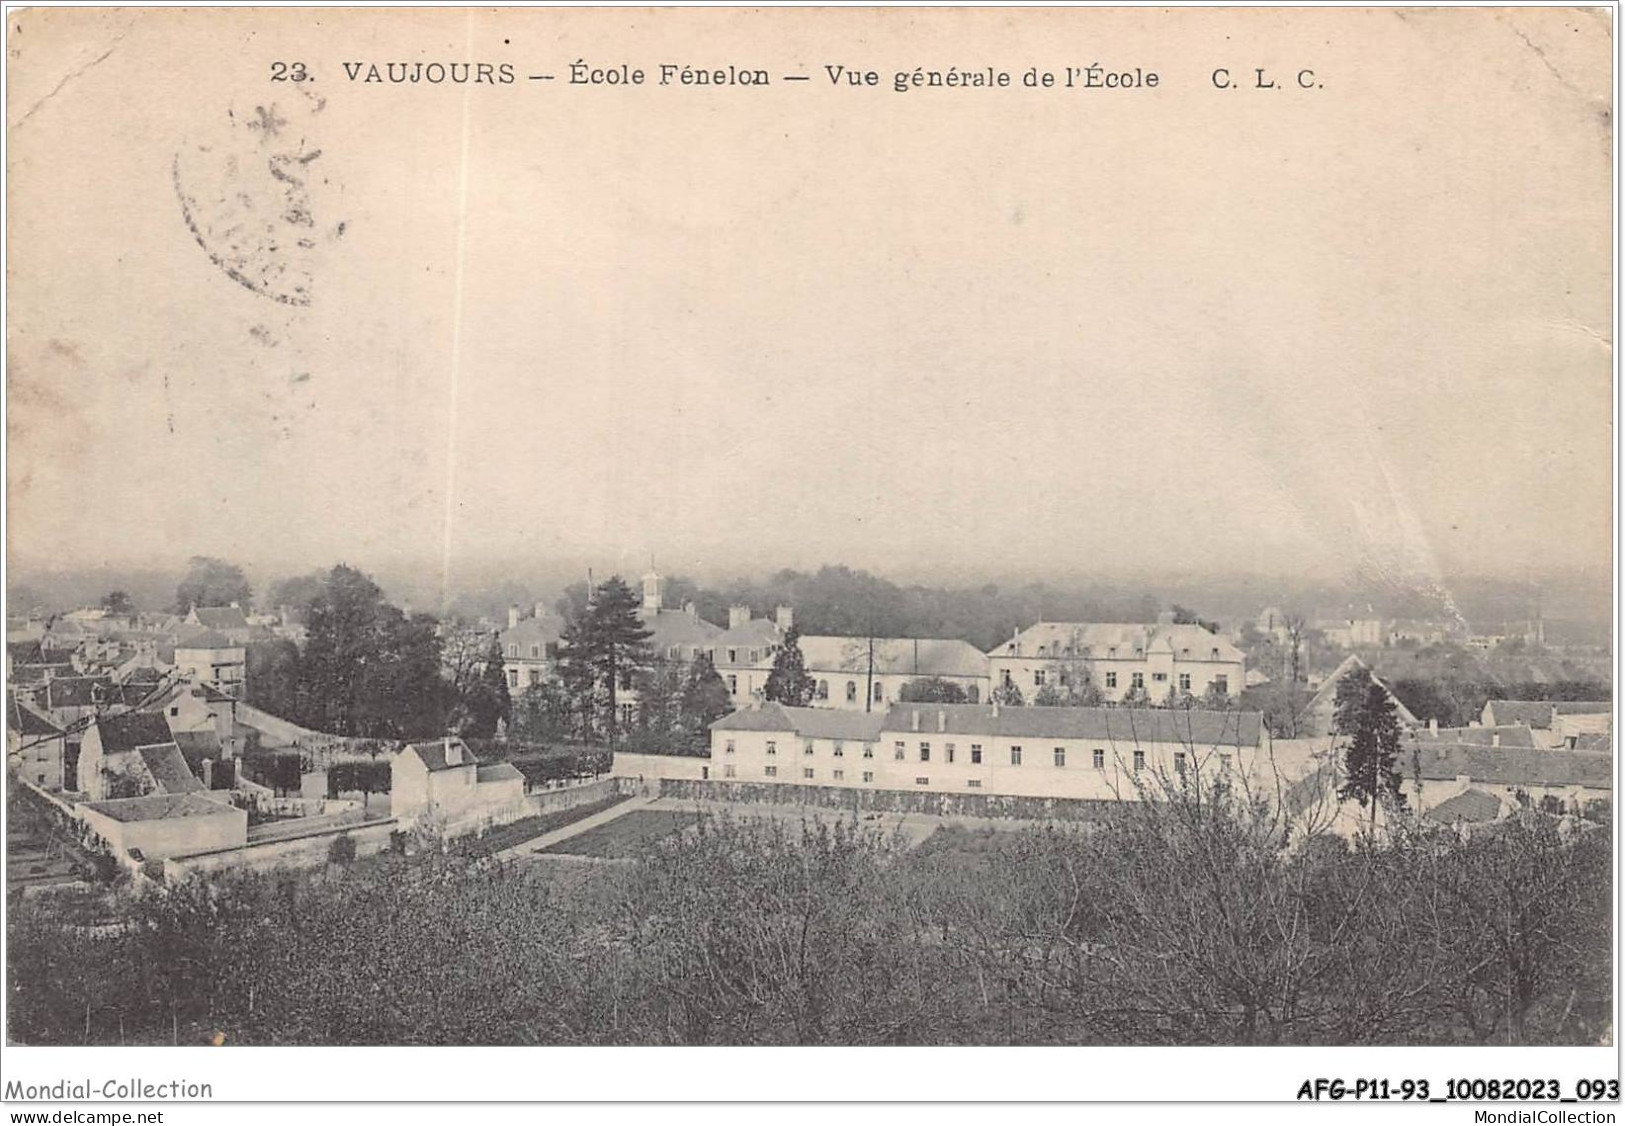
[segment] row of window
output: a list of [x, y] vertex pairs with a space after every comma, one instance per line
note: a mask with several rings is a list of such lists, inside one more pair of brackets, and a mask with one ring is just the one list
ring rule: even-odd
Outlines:
[[[1071, 645], [1063, 646], [1058, 644], [1048, 648], [1048, 656], [1053, 657], [1071, 657], [1075, 655], [1088, 660], [1093, 656], [1092, 646], [1081, 646], [1075, 651]], [[1106, 654], [1107, 659], [1118, 659], [1118, 646], [1108, 646]], [[1132, 653], [1136, 659], [1143, 658], [1145, 651], [1143, 646], [1135, 646]], [[1182, 647], [1179, 654], [1182, 659], [1190, 659], [1192, 651], [1189, 647]], [[1220, 649], [1214, 646], [1210, 651], [1210, 660], [1220, 660]], [[1046, 657], [1046, 646], [1041, 644], [1037, 648], [1037, 656], [1041, 658]]]
[[[1210, 682], [1210, 689], [1222, 693], [1228, 693], [1228, 676], [1216, 675]], [[1192, 679], [1190, 673], [1180, 673], [1177, 680], [1179, 691], [1192, 692]], [[1118, 672], [1108, 670], [1104, 675], [1104, 688], [1115, 689], [1119, 687]], [[1145, 689], [1145, 674], [1140, 671], [1131, 673], [1130, 686], [1135, 689]], [[1047, 682], [1046, 669], [1034, 669], [1033, 682], [1035, 687], [1043, 687]], [[1001, 682], [1007, 686], [1014, 684], [1011, 670], [1004, 668], [1001, 672]], [[1156, 672], [1151, 675], [1153, 683], [1167, 683], [1168, 673]], [[1058, 677], [1059, 686], [1066, 687], [1070, 682], [1068, 673], [1062, 670]]]
[[[529, 659], [540, 660], [544, 655], [549, 659], [555, 659], [558, 655], [558, 643], [550, 642], [544, 645], [536, 644], [529, 646]], [[520, 647], [517, 643], [510, 643], [507, 647], [507, 657], [511, 659], [520, 659]]]
[[[508, 669], [509, 688], [515, 688], [521, 687], [521, 670], [514, 668]], [[531, 668], [527, 670], [527, 686], [538, 686], [541, 682], [541, 669]]]
[[[816, 779], [816, 772], [811, 768], [804, 768], [802, 772], [803, 780], [811, 781]], [[779, 769], [774, 765], [768, 765], [764, 770], [764, 776], [771, 778], [776, 777]], [[736, 770], [732, 764], [724, 765], [724, 778], [730, 778], [736, 777]], [[862, 771], [861, 780], [866, 783], [873, 783], [875, 776], [873, 771]], [[845, 772], [841, 769], [834, 769], [831, 774], [833, 781], [844, 781]]]
[[[1091, 766], [1099, 771], [1106, 768], [1106, 751], [1100, 747], [1091, 750]], [[983, 764], [983, 748], [981, 744], [969, 744], [969, 764], [978, 765]], [[1053, 766], [1060, 767], [1067, 766], [1067, 748], [1055, 746], [1052, 751]], [[1137, 748], [1132, 753], [1132, 769], [1138, 773], [1146, 766], [1146, 752]], [[932, 743], [923, 741], [918, 744], [918, 762], [932, 762]], [[1009, 749], [1009, 758], [1011, 766], [1021, 766], [1023, 761], [1023, 747], [1013, 744]], [[1187, 756], [1184, 751], [1174, 752], [1173, 764], [1176, 771], [1182, 774], [1186, 771]], [[945, 743], [943, 747], [944, 761], [949, 764], [955, 763], [957, 752], [956, 743]], [[894, 741], [894, 761], [907, 760], [906, 742]], [[803, 742], [803, 756], [811, 756], [816, 752], [813, 739]], [[765, 747], [767, 756], [777, 756], [777, 740], [768, 740]], [[844, 743], [836, 740], [833, 744], [833, 757], [844, 757]], [[725, 740], [724, 752], [728, 756], [736, 753], [735, 740]], [[862, 747], [862, 758], [874, 758], [873, 745], [864, 743]], [[1222, 753], [1219, 757], [1222, 768], [1229, 769], [1230, 756]], [[776, 766], [768, 768], [770, 776], [776, 775]], [[803, 776], [812, 777], [811, 768], [807, 768]]]

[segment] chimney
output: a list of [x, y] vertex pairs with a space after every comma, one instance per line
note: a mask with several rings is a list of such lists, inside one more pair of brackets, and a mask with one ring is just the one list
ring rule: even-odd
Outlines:
[[920, 729], [920, 714], [917, 708], [911, 711], [911, 729], [917, 733]]
[[793, 626], [793, 611], [791, 607], [781, 605], [777, 607], [775, 616], [777, 626], [780, 631], [788, 632]]
[[741, 628], [751, 620], [751, 611], [749, 606], [737, 605], [729, 607], [729, 630]]
[[1491, 732], [1491, 747], [1499, 747], [1501, 744], [1501, 734], [1499, 730]]
[[697, 619], [697, 605], [692, 601], [684, 602], [683, 609], [684, 614], [692, 619]]
[[947, 728], [946, 723], [946, 715], [945, 710], [939, 709], [937, 716], [938, 724], [937, 728], [939, 733], [946, 732]]
[[545, 602], [539, 600], [534, 603], [533, 612], [534, 617], [539, 620], [544, 619], [547, 613], [547, 608]]
[[444, 755], [446, 762], [450, 765], [462, 765], [461, 749], [457, 742], [448, 736], [444, 741]]
[[510, 605], [508, 612], [508, 629], [514, 628], [519, 624], [520, 618], [520, 607], [516, 602]]
[[1437, 735], [1438, 729], [1438, 721], [1436, 717], [1431, 717], [1428, 721], [1428, 729], [1430, 734]]
[[1019, 628], [1013, 628], [1012, 637], [1010, 644], [1010, 651], [1012, 656], [1020, 656], [1020, 633]]
[[991, 700], [991, 715], [996, 718], [1000, 713], [1000, 705], [998, 700], [995, 698]]

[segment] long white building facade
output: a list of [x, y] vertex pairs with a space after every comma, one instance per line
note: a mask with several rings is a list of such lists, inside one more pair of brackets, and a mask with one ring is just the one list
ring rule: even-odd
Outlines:
[[1266, 738], [1261, 715], [1252, 712], [1122, 708], [1004, 707], [997, 704], [894, 704], [881, 714], [764, 704], [738, 710], [712, 725], [709, 777], [713, 780], [1019, 796], [1135, 800], [1158, 779], [1205, 778], [1252, 770]]

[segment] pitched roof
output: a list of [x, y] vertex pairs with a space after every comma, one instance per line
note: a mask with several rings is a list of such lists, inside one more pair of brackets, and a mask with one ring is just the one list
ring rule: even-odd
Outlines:
[[243, 644], [232, 640], [213, 629], [206, 629], [197, 633], [183, 636], [177, 639], [175, 646], [176, 650], [208, 650], [241, 648]]
[[155, 794], [138, 797], [86, 803], [87, 807], [116, 821], [129, 822], [234, 814], [240, 812], [226, 802], [212, 799], [195, 792], [172, 794]]
[[[464, 767], [479, 764], [478, 758], [460, 737], [449, 738], [408, 744], [402, 753], [413, 753], [424, 765], [431, 772]], [[446, 753], [448, 746], [458, 749], [461, 756], [458, 761], [450, 761]]]
[[140, 747], [172, 745], [173, 739], [164, 716], [149, 712], [127, 712], [115, 715], [101, 715], [96, 720], [96, 726], [99, 730], [103, 752], [109, 754], [134, 750]]
[[1427, 819], [1444, 824], [1451, 824], [1461, 821], [1472, 823], [1490, 822], [1500, 819], [1503, 804], [1500, 798], [1481, 790], [1469, 788], [1427, 810], [1424, 815]]
[[161, 793], [176, 794], [200, 791], [207, 789], [193, 774], [178, 746], [172, 742], [161, 746], [141, 746], [138, 752]]
[[656, 654], [673, 645], [688, 645], [699, 646], [709, 644], [724, 631], [715, 625], [685, 611], [663, 609], [655, 613], [640, 612], [640, 618], [645, 629], [652, 632], [648, 644]]
[[1531, 729], [1526, 725], [1499, 725], [1474, 727], [1440, 728], [1436, 731], [1426, 728], [1419, 728], [1409, 733], [1410, 738], [1418, 742], [1454, 743], [1486, 746], [1531, 747], [1535, 746]]
[[51, 710], [69, 707], [91, 707], [111, 700], [114, 686], [110, 678], [105, 676], [90, 677], [55, 677], [45, 685], [44, 706]]
[[1588, 751], [1510, 747], [1487, 747], [1458, 744], [1417, 746], [1413, 760], [1396, 764], [1405, 777], [1417, 769], [1424, 781], [1446, 780], [1466, 776], [1476, 783], [1495, 785], [1576, 786], [1598, 789], [1612, 789], [1613, 761], [1611, 754]]
[[1111, 650], [1116, 649], [1116, 659], [1133, 659], [1136, 649], [1146, 654], [1160, 648], [1188, 660], [1211, 660], [1213, 651], [1218, 650], [1218, 661], [1241, 662], [1246, 656], [1229, 641], [1196, 624], [1038, 622], [989, 652], [988, 656], [1054, 659], [1110, 659]]
[[992, 705], [901, 703], [890, 706], [883, 725], [884, 732], [926, 733], [936, 731], [950, 734], [1063, 739], [1086, 739], [1112, 743], [1143, 744], [1156, 743], [1196, 746], [1258, 746], [1262, 734], [1262, 716], [1258, 712], [1145, 708], [997, 707]]
[[12, 669], [12, 682], [20, 684], [39, 684], [45, 682], [48, 673], [54, 678], [73, 677], [74, 669], [70, 660], [33, 664], [17, 664]]
[[878, 713], [831, 709], [790, 707], [774, 702], [767, 702], [760, 706], [741, 709], [713, 723], [712, 730], [736, 731], [791, 732], [804, 738], [823, 738], [872, 742], [878, 738], [884, 716]]
[[1330, 724], [1334, 720], [1337, 686], [1346, 676], [1363, 670], [1393, 699], [1396, 715], [1402, 725], [1410, 727], [1420, 727], [1420, 721], [1393, 692], [1389, 685], [1372, 671], [1368, 665], [1356, 655], [1351, 654], [1327, 678], [1300, 713], [1298, 723], [1304, 735], [1323, 736], [1330, 734]]
[[1523, 724], [1536, 730], [1545, 730], [1550, 728], [1553, 714], [1551, 701], [1542, 701], [1489, 700], [1486, 706], [1486, 714], [1497, 724]]
[[1611, 734], [1599, 732], [1590, 732], [1577, 734], [1574, 750], [1610, 752], [1612, 748]]
[[720, 633], [714, 640], [719, 646], [758, 647], [777, 645], [782, 634], [773, 618], [753, 618], [737, 627], [732, 627]]
[[1612, 705], [1610, 701], [1559, 701], [1552, 704], [1556, 715], [1608, 714], [1612, 712]]
[[503, 630], [499, 637], [505, 653], [507, 645], [516, 644], [521, 646], [521, 656], [528, 656], [523, 647], [533, 644], [544, 644], [557, 642], [564, 628], [564, 622], [556, 614], [548, 613], [541, 617], [532, 617], [523, 619], [514, 626]]
[[219, 738], [213, 730], [174, 732], [173, 739], [190, 769], [195, 773], [204, 760], [221, 758], [222, 748]]
[[[875, 638], [874, 643], [874, 671], [878, 674], [924, 677], [989, 677], [988, 656], [963, 640], [927, 638]], [[869, 657], [869, 638], [810, 634], [799, 639], [807, 671], [818, 673], [867, 673]]]
[[43, 655], [39, 639], [29, 639], [22, 641], [6, 641], [6, 649], [8, 658], [15, 663], [31, 664], [43, 662]]
[[193, 612], [198, 623], [212, 630], [229, 629], [246, 629], [248, 624], [245, 614], [240, 607], [228, 606], [224, 607], [196, 607]]
[[6, 702], [7, 712], [7, 728], [25, 737], [50, 737], [64, 734], [63, 729], [46, 717], [25, 705], [14, 696], [8, 693]]
[[510, 763], [502, 762], [489, 764], [478, 764], [476, 772], [476, 781], [480, 783], [518, 779], [522, 780], [524, 776], [519, 770]]

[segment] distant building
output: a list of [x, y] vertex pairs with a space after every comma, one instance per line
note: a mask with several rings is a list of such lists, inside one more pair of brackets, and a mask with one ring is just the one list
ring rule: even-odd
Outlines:
[[711, 779], [887, 790], [1138, 801], [1155, 779], [1176, 783], [1183, 777], [1212, 777], [1252, 770], [1266, 738], [1258, 713], [1168, 709], [1035, 707], [895, 703], [884, 713], [862, 713], [764, 703], [737, 711], [711, 725]]
[[8, 765], [21, 777], [41, 787], [56, 790], [64, 788], [67, 742], [65, 733], [61, 727], [13, 694], [8, 693], [6, 697]]
[[[772, 618], [754, 618], [750, 606], [736, 605], [729, 608], [729, 628], [713, 640], [708, 650], [714, 665], [728, 686], [731, 700], [738, 708], [763, 697], [767, 677], [772, 667], [775, 649], [793, 623], [793, 613], [789, 607], [779, 607]], [[803, 640], [803, 655], [807, 651]]]
[[246, 646], [222, 633], [212, 630], [206, 630], [177, 642], [174, 653], [177, 673], [198, 683], [206, 684], [228, 695], [239, 698], [244, 695], [246, 684]]
[[1611, 799], [1613, 772], [1612, 754], [1527, 747], [1489, 747], [1466, 744], [1421, 745], [1405, 755], [1397, 765], [1404, 781], [1403, 789], [1423, 812], [1469, 788], [1477, 788], [1505, 800], [1512, 807], [1546, 808], [1552, 812], [1581, 812], [1590, 801]]
[[1535, 744], [1542, 747], [1577, 749], [1583, 736], [1588, 746], [1599, 746], [1599, 735], [1606, 741], [1611, 734], [1612, 704], [1608, 701], [1537, 701], [1489, 700], [1480, 715], [1485, 728], [1513, 724], [1525, 726], [1532, 731]]
[[[804, 666], [815, 685], [813, 706], [875, 712], [898, 700], [904, 686], [913, 680], [940, 679], [960, 687], [969, 702], [983, 702], [989, 693], [989, 662], [985, 654], [960, 639], [877, 637], [804, 634], [798, 639]], [[793, 609], [780, 605], [771, 619], [752, 617], [749, 607], [737, 606], [730, 609], [730, 628], [707, 647], [736, 707], [763, 699], [777, 650], [793, 624]]]
[[1164, 613], [1155, 625], [1124, 623], [1037, 623], [988, 652], [993, 691], [1006, 684], [1014, 685], [1027, 701], [1050, 684], [1069, 687], [1079, 678], [1091, 679], [1108, 701], [1117, 702], [1134, 690], [1143, 691], [1150, 702], [1161, 703], [1173, 692], [1199, 697], [1209, 693], [1231, 697], [1239, 696], [1245, 685], [1245, 655], [1229, 641], [1196, 624], [1175, 624], [1171, 613]]
[[1492, 747], [1510, 747], [1533, 748], [1536, 744], [1533, 731], [1528, 726], [1520, 724], [1442, 728], [1433, 720], [1425, 727], [1421, 727], [1407, 733], [1407, 738], [1421, 746], [1445, 744], [1455, 744]]
[[249, 622], [245, 613], [237, 604], [223, 607], [193, 607], [184, 619], [184, 625], [203, 630], [215, 632], [240, 645], [245, 644], [251, 639], [256, 629]]
[[141, 709], [163, 715], [170, 730], [178, 739], [182, 734], [208, 733], [229, 756], [240, 752], [242, 740], [237, 731], [240, 700], [207, 684], [182, 682], [154, 695]]
[[532, 616], [522, 617], [518, 604], [509, 607], [508, 627], [498, 635], [510, 691], [516, 693], [542, 683], [554, 674], [564, 621], [541, 602], [536, 602]]
[[[1498, 822], [1514, 811], [1529, 810], [1555, 815], [1586, 813], [1593, 802], [1611, 801], [1613, 770], [1611, 753], [1515, 746], [1492, 746], [1411, 739], [1394, 764], [1408, 812], [1427, 822], [1465, 830]], [[1371, 809], [1337, 796], [1344, 776], [1340, 752], [1322, 757], [1318, 766], [1287, 789], [1283, 803], [1285, 811], [1303, 824], [1313, 823], [1343, 835], [1356, 835], [1371, 826]], [[1381, 808], [1376, 815], [1380, 825], [1391, 815]]]
[[1311, 623], [1312, 628], [1320, 633], [1327, 644], [1340, 648], [1381, 647], [1388, 644], [1389, 638], [1384, 620], [1378, 617], [1321, 618]]
[[1403, 619], [1390, 622], [1387, 628], [1387, 646], [1398, 647], [1423, 648], [1444, 643], [1454, 637], [1458, 631], [1450, 625], [1426, 619]]
[[1367, 664], [1357, 656], [1351, 654], [1320, 685], [1315, 694], [1300, 713], [1297, 720], [1297, 736], [1302, 739], [1327, 737], [1333, 734], [1338, 686], [1350, 675], [1368, 675], [1387, 695], [1393, 704], [1398, 721], [1403, 728], [1414, 729], [1423, 725], [1397, 696], [1383, 679], [1375, 675]]
[[123, 702], [123, 694], [109, 677], [76, 677], [53, 677], [45, 681], [35, 697], [39, 707], [48, 714], [57, 725], [71, 731], [78, 722]]
[[[692, 602], [677, 610], [664, 607], [665, 579], [655, 571], [643, 576], [639, 621], [650, 634], [647, 644], [652, 663], [687, 664], [702, 653], [714, 652], [714, 641], [725, 631], [701, 618]], [[531, 616], [522, 618], [519, 606], [510, 607], [508, 628], [499, 636], [510, 692], [521, 692], [555, 675], [565, 621], [538, 601]], [[635, 720], [637, 701], [633, 670], [626, 669], [618, 689], [619, 722], [628, 726]]]
[[1289, 628], [1287, 615], [1278, 607], [1270, 606], [1261, 610], [1252, 624], [1257, 632], [1273, 639], [1279, 644], [1285, 644], [1288, 639]]

